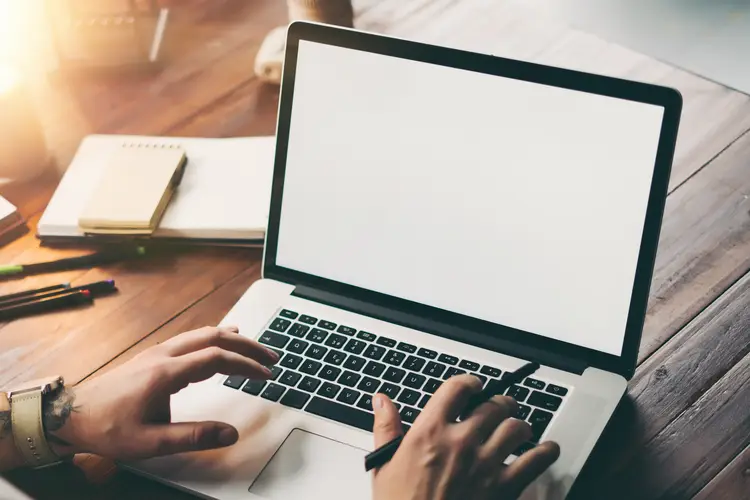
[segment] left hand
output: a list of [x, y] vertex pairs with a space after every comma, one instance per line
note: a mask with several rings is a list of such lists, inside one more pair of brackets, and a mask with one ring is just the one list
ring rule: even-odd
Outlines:
[[93, 453], [110, 458], [132, 460], [170, 454], [229, 446], [238, 440], [238, 430], [227, 424], [213, 421], [182, 423], [171, 423], [170, 397], [191, 383], [205, 380], [218, 373], [244, 376], [254, 379], [268, 379], [271, 375], [267, 367], [278, 362], [277, 354], [254, 341], [240, 335], [235, 327], [217, 328], [207, 327], [179, 335], [157, 346], [150, 348], [124, 364], [101, 376], [81, 384], [73, 389], [67, 388], [49, 410], [56, 413], [51, 421], [60, 423], [48, 432], [48, 438], [60, 455], [81, 452]]

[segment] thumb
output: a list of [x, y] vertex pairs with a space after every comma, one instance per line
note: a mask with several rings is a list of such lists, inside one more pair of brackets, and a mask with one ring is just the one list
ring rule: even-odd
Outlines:
[[238, 430], [230, 425], [219, 422], [185, 422], [151, 426], [146, 429], [142, 436], [149, 454], [153, 456], [168, 455], [183, 452], [205, 450], [229, 446], [238, 441]]
[[374, 420], [373, 435], [374, 433], [375, 447], [377, 448], [402, 435], [403, 433], [400, 416], [395, 406], [387, 396], [383, 394], [376, 394], [373, 398]]

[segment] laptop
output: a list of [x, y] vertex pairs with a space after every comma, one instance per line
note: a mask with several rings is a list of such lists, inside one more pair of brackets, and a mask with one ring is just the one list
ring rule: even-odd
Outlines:
[[278, 119], [274, 177], [261, 280], [252, 285], [222, 321], [282, 354], [272, 381], [260, 382], [224, 374], [190, 386], [173, 397], [171, 414], [176, 421], [221, 420], [238, 427], [241, 441], [226, 449], [177, 455], [124, 464], [132, 470], [209, 499], [370, 499], [370, 476], [365, 472], [363, 458], [372, 448], [372, 394], [383, 391], [397, 403], [405, 430], [415, 423], [432, 394], [451, 376], [470, 372], [489, 385], [531, 360], [542, 364], [537, 373], [507, 391], [519, 404], [518, 418], [530, 422], [535, 435], [508, 458], [508, 463], [545, 439], [559, 442], [561, 458], [525, 492], [527, 498], [564, 498], [624, 394], [635, 369], [681, 109], [681, 96], [673, 89], [451, 49], [318, 24], [296, 22], [289, 26]]

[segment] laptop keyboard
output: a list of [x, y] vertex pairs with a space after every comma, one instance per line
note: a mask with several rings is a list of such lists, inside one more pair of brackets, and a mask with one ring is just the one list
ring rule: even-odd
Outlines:
[[[502, 369], [417, 346], [283, 308], [257, 340], [274, 349], [280, 356], [280, 362], [272, 368], [272, 379], [268, 381], [253, 381], [240, 376], [228, 376], [223, 385], [272, 401], [341, 423], [371, 432], [373, 428], [372, 397], [376, 392], [388, 395], [399, 410], [404, 430], [408, 430], [434, 393], [444, 381], [455, 375], [470, 373], [481, 379], [485, 388], [499, 383], [505, 373]], [[519, 402], [516, 418], [528, 421], [532, 428], [534, 438], [513, 453], [518, 456], [540, 442], [549, 424], [568, 392], [567, 388], [528, 376], [521, 384], [510, 387], [505, 393]]]

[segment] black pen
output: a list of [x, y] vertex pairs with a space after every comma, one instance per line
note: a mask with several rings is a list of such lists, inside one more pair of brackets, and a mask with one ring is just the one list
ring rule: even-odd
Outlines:
[[0, 298], [0, 310], [16, 305], [33, 302], [48, 298], [66, 294], [70, 292], [81, 291], [86, 290], [90, 292], [92, 298], [96, 298], [113, 293], [117, 291], [114, 280], [106, 280], [70, 288], [54, 289], [47, 291], [44, 289], [37, 290], [25, 295], [7, 300]]
[[0, 309], [0, 320], [4, 321], [27, 315], [40, 313], [87, 304], [91, 304], [93, 300], [91, 294], [88, 290], [82, 290], [47, 298], [32, 302], [25, 303], [10, 307]]
[[[503, 393], [511, 386], [518, 383], [538, 370], [540, 366], [538, 363], [533, 362], [526, 364], [514, 372], [505, 375], [498, 384], [493, 384], [493, 388], [489, 389], [489, 385], [479, 393], [472, 397], [461, 415], [468, 415], [481, 404], [488, 401], [492, 397]], [[369, 471], [373, 469], [381, 467], [391, 460], [401, 443], [403, 436], [394, 439], [370, 453], [365, 458], [365, 470]]]
[[70, 283], [64, 283], [60, 284], [46, 287], [19, 292], [0, 296], [0, 304], [9, 301], [21, 298], [28, 297], [40, 294], [56, 291], [62, 291], [70, 288]]

